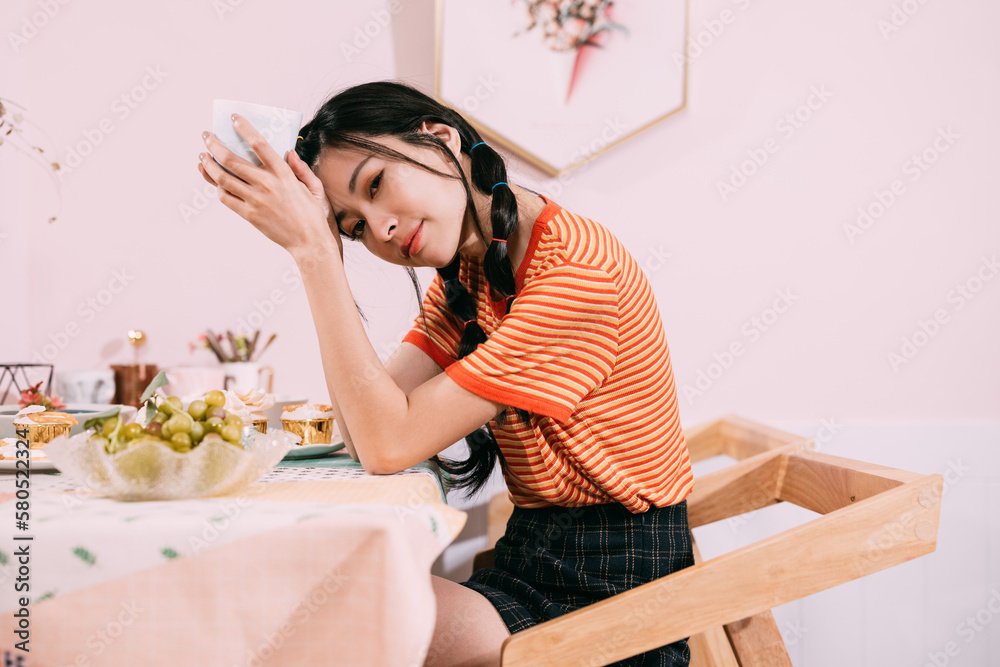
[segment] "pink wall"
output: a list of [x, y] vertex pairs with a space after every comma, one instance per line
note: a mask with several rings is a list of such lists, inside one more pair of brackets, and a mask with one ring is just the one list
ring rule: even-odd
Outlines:
[[[734, 18], [691, 62], [687, 109], [561, 180], [547, 179], [512, 158], [518, 180], [611, 228], [647, 268], [663, 316], [679, 389], [702, 382], [702, 394], [681, 393], [681, 412], [688, 425], [731, 411], [766, 420], [914, 421], [996, 420], [1000, 385], [1000, 266], [1000, 231], [995, 212], [999, 44], [988, 31], [1000, 21], [1000, 4], [979, 0], [903, 5], [919, 9], [885, 39], [878, 22], [892, 20], [894, 2], [718, 1], [691, 4], [692, 38], [728, 8]], [[280, 336], [263, 359], [277, 368], [277, 390], [323, 400], [326, 391], [306, 300], [286, 254], [205, 193], [195, 164], [214, 98], [240, 99], [302, 110], [309, 115], [329, 93], [356, 82], [397, 76], [428, 87], [433, 78], [431, 2], [402, 0], [403, 11], [349, 63], [340, 50], [385, 2], [267, 3], [260, 0], [219, 0], [151, 5], [117, 0], [89, 3], [7, 0], [0, 11], [0, 95], [25, 103], [61, 159], [95, 146], [63, 180], [59, 220], [47, 225], [58, 204], [45, 173], [0, 145], [0, 261], [11, 298], [0, 334], [0, 358], [14, 360], [45, 354], [61, 369], [99, 367], [129, 359], [126, 330], [140, 327], [150, 336], [142, 359], [164, 365], [209, 362], [207, 353], [190, 356], [186, 344], [206, 326], [224, 330], [252, 317]], [[403, 270], [367, 257], [360, 247], [348, 251], [351, 283], [369, 318], [372, 343], [384, 358], [406, 329], [417, 307]], [[774, 153], [725, 201], [716, 184], [762, 146]], [[897, 194], [885, 213], [851, 242], [843, 229], [897, 180]], [[913, 358], [893, 369], [888, 353], [903, 354], [903, 337], [923, 343]], [[918, 176], [910, 160], [924, 151], [937, 160]], [[794, 295], [785, 313], [768, 311], [781, 293]], [[806, 120], [791, 134], [781, 119], [798, 111]], [[729, 364], [724, 355], [735, 342], [744, 351]], [[30, 35], [15, 50], [10, 34]], [[955, 289], [979, 290], [968, 300]]]

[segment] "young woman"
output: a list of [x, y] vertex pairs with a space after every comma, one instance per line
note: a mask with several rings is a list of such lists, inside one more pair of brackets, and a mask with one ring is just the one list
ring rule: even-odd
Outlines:
[[[198, 168], [209, 182], [218, 185], [220, 200], [289, 252], [300, 269], [318, 335], [331, 401], [349, 452], [372, 474], [392, 473], [424, 461], [466, 436], [471, 458], [445, 464], [465, 486], [478, 491], [499, 461], [515, 508], [504, 537], [496, 544], [495, 567], [477, 572], [463, 585], [434, 577], [439, 617], [427, 664], [497, 664], [503, 639], [518, 631], [693, 564], [685, 501], [693, 480], [681, 428], [668, 349], [653, 294], [640, 267], [607, 229], [507, 180], [503, 159], [459, 114], [410, 87], [387, 81], [351, 87], [328, 100], [302, 130], [295, 149], [283, 160], [244, 119], [234, 116], [234, 126], [260, 156], [261, 168], [235, 156], [208, 132]], [[344, 271], [341, 236], [360, 241], [374, 256], [408, 268], [428, 265], [438, 270], [411, 331], [385, 365], [376, 356], [359, 318]], [[688, 665], [686, 639], [622, 664]]]

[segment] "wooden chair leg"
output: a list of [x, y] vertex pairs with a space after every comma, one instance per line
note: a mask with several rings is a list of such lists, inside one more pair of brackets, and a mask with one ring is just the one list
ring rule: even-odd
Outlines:
[[769, 610], [726, 625], [725, 632], [741, 667], [793, 667], [771, 611]]
[[[731, 644], [724, 627], [720, 625], [689, 637], [689, 647], [691, 655], [689, 667], [740, 667]], [[703, 560], [695, 540], [692, 534], [692, 542], [695, 564], [699, 563]]]

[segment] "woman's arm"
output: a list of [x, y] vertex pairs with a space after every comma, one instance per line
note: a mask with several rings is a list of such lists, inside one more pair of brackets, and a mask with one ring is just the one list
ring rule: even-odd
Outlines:
[[[400, 389], [408, 395], [417, 387], [444, 371], [433, 359], [417, 346], [407, 342], [403, 342], [385, 363], [385, 368], [389, 375]], [[347, 450], [355, 461], [359, 460], [352, 440], [335, 399], [331, 397], [330, 401], [333, 406], [340, 432], [343, 437]]]
[[365, 332], [350, 291], [339, 251], [327, 245], [319, 248], [301, 249], [293, 255], [301, 273], [319, 339], [322, 361], [330, 396], [336, 400], [342, 427], [348, 428], [356, 455], [366, 470], [375, 474], [393, 473], [414, 465], [436, 454], [483, 425], [507, 407], [464, 390], [443, 372], [421, 383], [408, 393], [399, 387], [378, 358]]

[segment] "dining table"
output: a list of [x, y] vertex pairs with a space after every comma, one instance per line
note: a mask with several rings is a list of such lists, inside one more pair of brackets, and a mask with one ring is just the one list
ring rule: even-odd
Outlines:
[[418, 666], [424, 663], [434, 629], [436, 604], [430, 576], [431, 565], [463, 528], [466, 514], [445, 504], [448, 479], [430, 461], [393, 475], [369, 475], [343, 451], [317, 458], [283, 461], [238, 494], [167, 501], [124, 502], [103, 497], [56, 472], [32, 472], [27, 506], [12, 473], [0, 473], [0, 521], [8, 527], [0, 544], [0, 665], [43, 667], [135, 666], [268, 667], [305, 665]]

